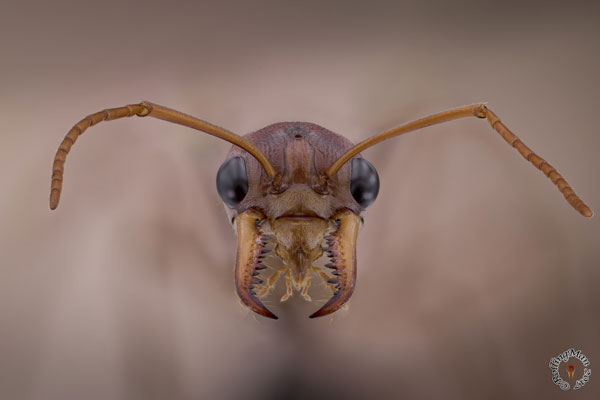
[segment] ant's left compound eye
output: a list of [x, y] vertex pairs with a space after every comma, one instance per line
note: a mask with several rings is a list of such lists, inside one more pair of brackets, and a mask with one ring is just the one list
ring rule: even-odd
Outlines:
[[232, 208], [238, 205], [244, 198], [248, 191], [248, 179], [244, 159], [241, 157], [233, 157], [225, 162], [218, 171], [216, 180], [218, 193], [222, 199], [228, 206]]
[[379, 188], [379, 178], [377, 172], [371, 163], [362, 158], [356, 158], [352, 160], [351, 169], [351, 175], [350, 190], [353, 197], [361, 207], [365, 208], [374, 202], [378, 194]]

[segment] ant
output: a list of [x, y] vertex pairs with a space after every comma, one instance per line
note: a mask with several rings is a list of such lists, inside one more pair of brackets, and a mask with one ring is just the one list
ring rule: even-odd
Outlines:
[[[318, 273], [332, 291], [332, 297], [309, 318], [324, 316], [335, 312], [349, 300], [354, 290], [356, 278], [356, 243], [359, 229], [363, 221], [362, 213], [375, 201], [379, 190], [379, 177], [373, 165], [358, 153], [387, 139], [429, 126], [467, 117], [486, 119], [494, 130], [510, 145], [551, 180], [572, 207], [585, 217], [592, 217], [592, 211], [575, 193], [558, 171], [528, 147], [483, 103], [454, 108], [413, 121], [371, 137], [355, 145], [344, 137], [312, 123], [288, 122], [273, 124], [243, 137], [207, 122], [169, 108], [145, 101], [140, 103], [105, 110], [89, 115], [73, 126], [61, 143], [54, 158], [49, 207], [53, 210], [58, 206], [61, 193], [65, 160], [72, 146], [83, 132], [100, 122], [135, 116], [148, 116], [196, 129], [230, 142], [234, 145], [217, 173], [216, 186], [229, 218], [237, 233], [237, 258], [235, 266], [235, 286], [240, 299], [251, 310], [265, 317], [278, 319], [261, 301], [272, 289], [280, 277], [284, 276], [287, 289], [280, 301], [286, 301], [296, 289], [307, 302], [311, 300], [308, 292], [312, 278], [311, 271]], [[283, 266], [264, 281], [260, 276], [270, 251], [283, 262]], [[324, 255], [329, 261], [322, 266], [313, 265]]]

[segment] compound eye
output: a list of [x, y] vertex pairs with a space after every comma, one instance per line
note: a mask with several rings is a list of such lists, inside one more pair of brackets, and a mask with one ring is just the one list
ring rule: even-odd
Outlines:
[[231, 208], [237, 206], [244, 198], [248, 191], [248, 179], [244, 159], [241, 157], [234, 157], [223, 163], [223, 164], [219, 169], [216, 180], [217, 188], [220, 198]]
[[366, 208], [374, 202], [379, 192], [379, 178], [377, 172], [371, 163], [362, 158], [356, 158], [352, 160], [351, 171], [350, 191], [353, 197], [361, 207]]

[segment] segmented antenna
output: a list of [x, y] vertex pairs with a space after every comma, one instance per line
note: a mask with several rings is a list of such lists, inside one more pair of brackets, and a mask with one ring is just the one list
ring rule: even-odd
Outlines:
[[61, 143], [54, 158], [50, 197], [50, 207], [53, 211], [58, 205], [62, 188], [64, 169], [67, 155], [79, 136], [89, 128], [102, 121], [108, 121], [121, 118], [135, 116], [149, 116], [196, 129], [225, 140], [245, 150], [257, 159], [270, 179], [275, 182], [279, 181], [275, 171], [271, 164], [261, 151], [238, 135], [212, 124], [172, 109], [148, 102], [107, 109], [87, 116], [73, 126]]
[[371, 137], [356, 145], [350, 149], [331, 165], [325, 172], [322, 180], [326, 180], [335, 175], [342, 165], [362, 151], [380, 142], [393, 137], [429, 126], [467, 117], [487, 118], [492, 128], [501, 135], [504, 140], [513, 147], [528, 161], [541, 171], [554, 183], [570, 205], [581, 214], [586, 217], [590, 217], [594, 214], [591, 209], [577, 196], [572, 188], [557, 170], [523, 143], [505, 124], [501, 122], [497, 115], [482, 103], [478, 103], [449, 110], [413, 121]]

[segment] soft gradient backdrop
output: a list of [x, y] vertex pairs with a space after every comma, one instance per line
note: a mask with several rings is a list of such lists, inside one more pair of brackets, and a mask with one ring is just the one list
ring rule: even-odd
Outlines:
[[[26, 1], [2, 0], [0, 14], [0, 399], [209, 399], [406, 398], [414, 399], [599, 398], [600, 388], [600, 254], [598, 217], [587, 220], [574, 211], [545, 176], [519, 157], [483, 120], [462, 120], [397, 138], [363, 153], [378, 169], [383, 186], [359, 236], [357, 288], [347, 308], [318, 321], [305, 318], [322, 303], [270, 303], [281, 319], [276, 322], [255, 316], [240, 305], [233, 286], [235, 239], [215, 188], [215, 175], [230, 146], [224, 141], [154, 119], [135, 118], [101, 124], [88, 131], [74, 147], [67, 162], [62, 203], [54, 213], [47, 208], [52, 159], [62, 137], [81, 117], [104, 108], [148, 100], [187, 112], [242, 134], [279, 121], [311, 121], [357, 141], [408, 120], [456, 106], [484, 100], [535, 151], [555, 166], [591, 207], [600, 213], [598, 94], [600, 90], [600, 7], [589, 2], [425, 1], [414, 2], [284, 1], [221, 2]], [[570, 347], [582, 350], [592, 362], [592, 379], [580, 392], [565, 394], [551, 382], [549, 359]]]

